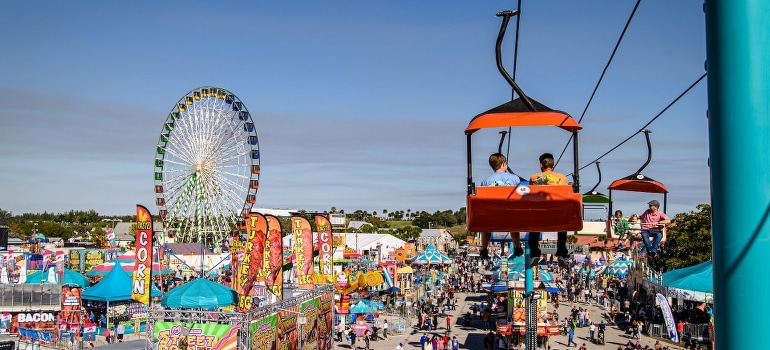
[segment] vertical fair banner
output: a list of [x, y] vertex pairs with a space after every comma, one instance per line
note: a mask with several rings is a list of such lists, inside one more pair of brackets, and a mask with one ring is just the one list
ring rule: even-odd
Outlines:
[[269, 291], [276, 296], [279, 300], [283, 300], [283, 267], [284, 263], [283, 256], [283, 249], [282, 230], [281, 223], [277, 217], [270, 215], [265, 215], [268, 225], [268, 234], [265, 246], [263, 269], [266, 275], [265, 282]]
[[326, 216], [320, 215], [314, 216], [317, 234], [317, 247], [319, 254], [319, 278], [315, 281], [318, 283], [325, 284], [329, 284], [333, 283], [334, 279], [333, 262], [332, 258], [333, 250], [333, 240], [331, 224]]
[[136, 208], [136, 256], [132, 287], [132, 299], [149, 306], [150, 300], [150, 291], [152, 260], [152, 244], [153, 226], [152, 217], [148, 209], [141, 205], [137, 205]]
[[265, 243], [267, 227], [267, 220], [263, 215], [256, 213], [250, 213], [246, 218], [247, 239], [244, 254], [239, 266], [239, 287], [242, 291], [239, 297], [238, 307], [241, 312], [247, 311], [252, 307], [251, 300], [253, 289], [258, 277], [259, 267], [263, 259], [263, 254]]
[[314, 289], [313, 251], [314, 247], [313, 242], [312, 228], [309, 222], [306, 218], [299, 216], [293, 216], [291, 219], [292, 229], [294, 236], [294, 249], [295, 257], [294, 264], [298, 287], [305, 289]]

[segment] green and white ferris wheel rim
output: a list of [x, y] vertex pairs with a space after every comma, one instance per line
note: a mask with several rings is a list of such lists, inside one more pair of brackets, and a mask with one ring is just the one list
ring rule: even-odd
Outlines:
[[237, 229], [237, 224], [243, 213], [248, 213], [256, 200], [256, 194], [259, 186], [260, 158], [258, 139], [253, 119], [243, 103], [233, 93], [221, 88], [207, 86], [191, 90], [175, 104], [163, 125], [156, 149], [154, 175], [156, 201], [160, 216], [164, 222], [164, 233], [175, 238], [176, 243], [204, 242], [208, 247], [219, 247], [231, 232]]

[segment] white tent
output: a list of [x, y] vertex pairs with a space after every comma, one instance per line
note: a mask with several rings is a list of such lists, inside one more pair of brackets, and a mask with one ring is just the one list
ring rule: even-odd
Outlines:
[[[380, 258], [383, 260], [387, 259], [388, 253], [403, 246], [406, 242], [389, 234], [365, 233], [346, 233], [345, 242], [346, 246], [362, 253], [368, 251], [376, 251], [379, 244], [380, 248]], [[343, 255], [344, 247], [336, 247], [333, 258], [336, 260], [343, 259]]]

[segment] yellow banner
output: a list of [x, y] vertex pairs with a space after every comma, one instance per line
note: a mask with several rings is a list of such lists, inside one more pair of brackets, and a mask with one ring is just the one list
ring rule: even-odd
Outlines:
[[136, 249], [135, 254], [136, 258], [132, 283], [132, 299], [145, 304], [149, 306], [150, 298], [150, 290], [152, 262], [152, 246], [153, 224], [152, 217], [147, 208], [138, 204], [136, 207]]

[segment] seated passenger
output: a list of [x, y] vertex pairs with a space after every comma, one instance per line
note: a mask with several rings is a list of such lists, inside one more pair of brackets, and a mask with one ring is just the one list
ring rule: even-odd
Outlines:
[[[531, 175], [530, 182], [531, 186], [550, 185], [569, 185], [568, 181], [565, 175], [553, 171], [555, 164], [553, 155], [549, 153], [544, 153], [539, 158], [541, 172]], [[558, 232], [557, 241], [557, 249], [556, 254], [559, 266], [563, 268], [569, 268], [568, 253], [566, 246], [567, 236], [567, 231]], [[539, 241], [531, 239], [528, 242], [532, 258], [530, 263], [534, 266], [539, 262], [540, 254]]]
[[[508, 172], [508, 166], [506, 156], [500, 153], [493, 153], [489, 158], [489, 163], [494, 172], [480, 183], [480, 186], [517, 186], [520, 184], [520, 180], [519, 176]], [[483, 232], [481, 235], [481, 249], [480, 253], [481, 259], [489, 259], [488, 247], [491, 235], [491, 232]], [[523, 250], [520, 245], [518, 233], [511, 233], [515, 246], [514, 254], [523, 255]]]

